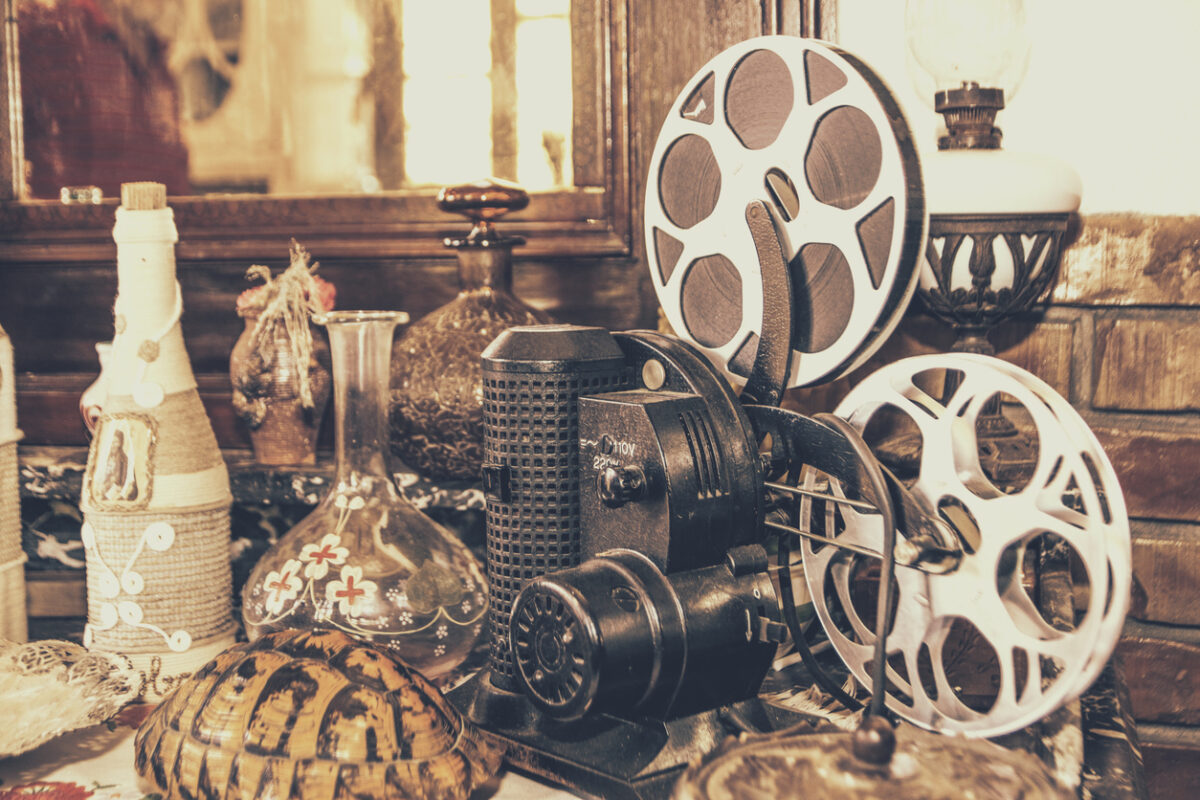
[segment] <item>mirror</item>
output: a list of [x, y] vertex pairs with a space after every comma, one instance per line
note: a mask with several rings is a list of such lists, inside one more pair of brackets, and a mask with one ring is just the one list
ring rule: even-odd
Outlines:
[[26, 198], [87, 200], [116, 193], [122, 180], [161, 178], [172, 195], [244, 192], [283, 195], [374, 192], [456, 184], [491, 174], [519, 182], [531, 192], [572, 186], [572, 103], [571, 0], [61, 0], [18, 0]]
[[166, 181], [181, 233], [180, 258], [252, 258], [275, 253], [293, 235], [329, 255], [384, 257], [441, 256], [440, 236], [456, 224], [431, 202], [438, 187], [489, 176], [513, 179], [531, 191], [531, 205], [512, 219], [507, 231], [529, 237], [526, 255], [626, 255], [631, 251], [627, 100], [627, 0], [0, 0], [7, 12], [2, 50], [7, 103], [3, 106], [1, 174], [11, 202], [0, 203], [0, 250], [12, 258], [79, 260], [106, 257], [111, 248], [111, 207], [124, 180]]

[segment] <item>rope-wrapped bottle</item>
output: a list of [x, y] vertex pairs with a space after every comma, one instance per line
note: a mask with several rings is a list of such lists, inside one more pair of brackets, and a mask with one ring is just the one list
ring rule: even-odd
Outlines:
[[234, 642], [229, 552], [231, 495], [226, 467], [200, 399], [180, 328], [181, 296], [175, 273], [174, 245], [178, 237], [162, 183], [123, 184], [122, 203], [116, 214], [118, 294], [114, 308], [114, 334], [108, 396], [90, 448], [81, 499], [87, 565], [88, 619], [84, 644], [90, 648], [125, 653], [144, 674], [143, 696], [156, 698]]

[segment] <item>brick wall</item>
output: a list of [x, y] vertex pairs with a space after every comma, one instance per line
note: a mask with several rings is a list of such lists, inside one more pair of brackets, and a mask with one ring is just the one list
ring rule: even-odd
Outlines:
[[1119, 650], [1146, 759], [1146, 774], [1153, 798], [1200, 797], [1200, 413], [1200, 217], [1088, 216], [1079, 239], [1068, 253], [1054, 298], [1053, 318], [1073, 321], [1075, 362], [1080, 370], [1071, 383], [1071, 398], [1097, 433], [1120, 477], [1132, 521], [1134, 586], [1130, 615]]

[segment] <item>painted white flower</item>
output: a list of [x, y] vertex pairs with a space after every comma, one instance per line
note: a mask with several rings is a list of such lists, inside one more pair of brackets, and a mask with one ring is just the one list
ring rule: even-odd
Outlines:
[[306, 563], [304, 570], [304, 576], [316, 580], [322, 579], [327, 575], [330, 565], [340, 565], [345, 563], [349, 555], [349, 549], [340, 546], [340, 537], [336, 534], [326, 534], [318, 544], [308, 544], [303, 547], [299, 555], [300, 560]]
[[440, 644], [435, 647], [435, 656], [441, 656], [445, 654], [446, 650], [446, 646], [441, 644]]
[[413, 615], [407, 611], [402, 611], [399, 616], [399, 621], [404, 625], [411, 625], [413, 621]]
[[289, 559], [280, 570], [269, 572], [264, 582], [264, 587], [268, 593], [265, 607], [270, 614], [279, 614], [287, 602], [297, 597], [302, 588], [303, 584], [300, 578], [301, 563], [294, 559]]
[[326, 598], [331, 602], [336, 602], [342, 615], [350, 617], [360, 616], [364, 611], [368, 601], [374, 597], [378, 589], [376, 582], [362, 579], [362, 568], [347, 565], [342, 567], [339, 580], [330, 581], [326, 586]]
[[447, 625], [443, 624], [436, 627], [436, 635], [438, 639], [444, 639], [448, 634], [448, 630]]
[[464, 600], [461, 605], [461, 609], [464, 614], [469, 613], [471, 609], [471, 604], [469, 600]]

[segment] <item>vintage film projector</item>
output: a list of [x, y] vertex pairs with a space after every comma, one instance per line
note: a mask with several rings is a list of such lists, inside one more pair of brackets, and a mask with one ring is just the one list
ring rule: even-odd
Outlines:
[[[818, 624], [849, 672], [896, 716], [930, 730], [984, 737], [1017, 731], [1081, 694], [1096, 678], [1114, 647], [1126, 612], [1130, 583], [1129, 529], [1120, 488], [1098, 441], [1070, 405], [1036, 377], [997, 359], [959, 354], [915, 357], [886, 366], [859, 383], [832, 414], [812, 418], [778, 407], [785, 388], [831, 381], [863, 363], [895, 327], [914, 291], [926, 228], [919, 164], [907, 125], [893, 97], [865, 64], [832, 45], [791, 37], [764, 37], [741, 43], [713, 58], [685, 85], [663, 125], [650, 165], [644, 224], [652, 281], [676, 336], [561, 325], [510, 329], [483, 355], [490, 667], [450, 697], [509, 749], [509, 763], [601, 797], [665, 797], [682, 766], [740, 727], [786, 727], [796, 715], [757, 696], [783, 641], [806, 652], [797, 552]], [[1036, 435], [1036, 464], [1023, 486], [999, 488], [981, 463], [975, 422], [999, 394]], [[1036, 553], [1054, 547], [1069, 554], [1080, 591], [1066, 620], [1047, 618], [1030, 587]], [[919, 447], [903, 481], [879, 463], [863, 441], [883, 420], [903, 422]], [[966, 696], [950, 666], [966, 647], [990, 649], [991, 697]], [[891, 593], [863, 576], [892, 570]], [[886, 627], [886, 662], [872, 657]]]

